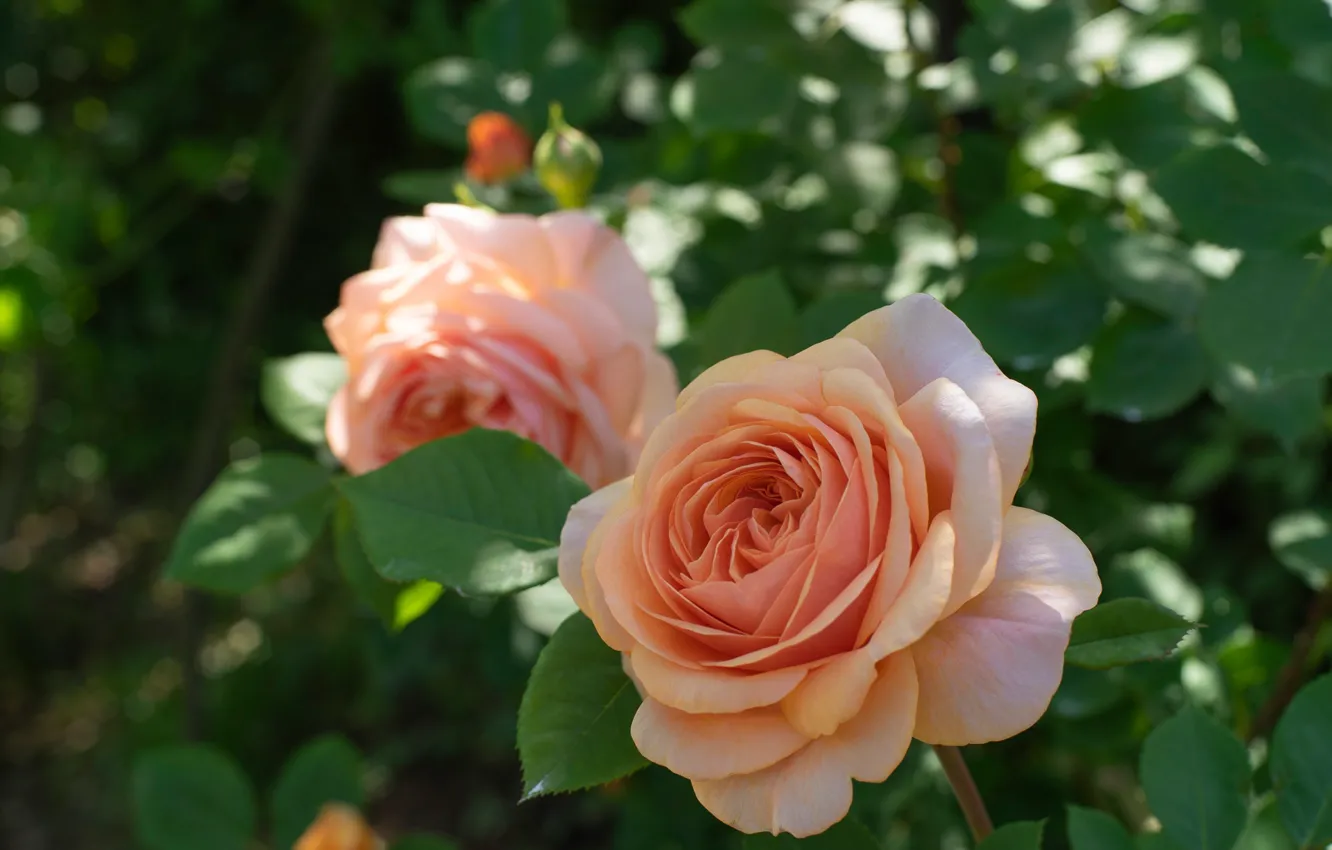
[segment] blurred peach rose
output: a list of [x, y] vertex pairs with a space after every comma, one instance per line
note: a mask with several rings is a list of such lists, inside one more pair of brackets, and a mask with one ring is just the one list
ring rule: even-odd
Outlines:
[[481, 183], [490, 184], [505, 182], [527, 170], [530, 164], [533, 146], [531, 139], [521, 126], [508, 116], [498, 112], [484, 112], [472, 119], [467, 128], [469, 154], [463, 169], [468, 177]]
[[563, 583], [609, 645], [623, 653], [644, 699], [631, 731], [644, 756], [691, 780], [702, 805], [738, 830], [805, 836], [823, 831], [847, 814], [854, 780], [881, 782], [897, 767], [913, 737], [932, 744], [964, 745], [1008, 738], [1031, 726], [1044, 712], [1059, 682], [1072, 619], [1096, 603], [1101, 588], [1091, 554], [1075, 535], [1051, 517], [1011, 505], [1030, 455], [1037, 405], [1032, 392], [1003, 375], [962, 322], [933, 298], [917, 294], [867, 315], [830, 340], [789, 358], [762, 351], [730, 358], [709, 369], [681, 393], [676, 411], [651, 434], [633, 477], [603, 488], [575, 506], [564, 529], [559, 560]]
[[648, 431], [669, 412], [678, 387], [672, 365], [654, 347], [657, 318], [649, 281], [616, 233], [582, 212], [562, 212], [544, 216], [504, 215], [458, 205], [429, 205], [424, 217], [400, 217], [386, 221], [369, 271], [353, 277], [343, 287], [340, 306], [324, 321], [330, 338], [348, 364], [349, 380], [330, 405], [326, 428], [330, 448], [352, 473], [366, 472], [427, 441], [478, 426], [511, 431], [539, 443], [595, 487], [630, 473]]
[[329, 803], [324, 806], [315, 821], [294, 845], [294, 850], [382, 850], [384, 844], [364, 820], [355, 808], [341, 803]]

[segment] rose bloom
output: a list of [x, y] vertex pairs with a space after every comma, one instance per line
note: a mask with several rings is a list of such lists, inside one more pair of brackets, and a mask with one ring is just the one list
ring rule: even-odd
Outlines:
[[497, 112], [486, 112], [478, 115], [470, 121], [467, 130], [469, 154], [464, 166], [465, 173], [470, 178], [484, 184], [492, 184], [505, 182], [527, 170], [530, 165], [533, 145], [530, 138], [523, 128], [507, 115]]
[[913, 738], [932, 744], [963, 745], [1006, 739], [1028, 728], [1042, 715], [1059, 683], [1072, 619], [1095, 604], [1101, 589], [1093, 559], [1075, 534], [1048, 516], [1011, 505], [1031, 452], [1036, 410], [1034, 394], [1003, 375], [962, 322], [933, 298], [918, 294], [864, 316], [832, 339], [789, 358], [763, 351], [733, 357], [708, 369], [681, 393], [675, 412], [653, 431], [633, 476], [595, 492], [573, 508], [562, 535], [559, 575], [606, 643], [620, 652], [644, 699], [631, 728], [642, 755], [689, 779], [702, 805], [737, 830], [809, 836], [841, 820], [852, 802], [852, 780], [883, 782], [900, 762]]
[[294, 850], [383, 850], [384, 844], [354, 807], [338, 803], [330, 803], [323, 807], [318, 817], [294, 845]]
[[369, 270], [350, 279], [343, 287], [340, 306], [324, 321], [330, 338], [348, 365], [349, 378], [329, 406], [325, 430], [331, 450], [353, 474], [375, 469], [420, 444], [476, 426], [511, 431], [540, 444], [595, 487], [628, 475], [649, 430], [670, 411], [678, 387], [672, 365], [654, 349], [657, 318], [649, 281], [616, 233], [582, 212], [561, 212], [544, 216], [504, 215], [458, 205], [429, 205], [424, 217], [391, 218], [384, 227]]

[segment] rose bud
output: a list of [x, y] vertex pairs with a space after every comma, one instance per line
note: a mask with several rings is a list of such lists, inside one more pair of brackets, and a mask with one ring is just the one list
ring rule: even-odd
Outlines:
[[538, 141], [535, 152], [535, 170], [539, 181], [563, 208], [578, 208], [584, 206], [602, 165], [602, 157], [599, 147], [587, 135], [572, 127], [564, 120], [561, 105], [552, 103], [550, 110], [549, 127]]
[[472, 119], [467, 128], [469, 154], [464, 167], [466, 175], [471, 179], [484, 184], [496, 184], [506, 182], [526, 171], [530, 167], [532, 144], [530, 137], [515, 121], [505, 114], [497, 112], [484, 112]]

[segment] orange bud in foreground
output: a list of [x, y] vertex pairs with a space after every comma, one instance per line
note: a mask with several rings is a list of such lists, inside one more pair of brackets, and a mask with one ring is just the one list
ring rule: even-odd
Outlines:
[[340, 803], [329, 803], [324, 806], [318, 817], [294, 845], [294, 850], [383, 850], [383, 843], [354, 807]]
[[527, 170], [531, 160], [532, 141], [525, 131], [510, 116], [497, 112], [486, 112], [478, 115], [468, 124], [467, 135], [470, 152], [465, 164], [465, 171], [468, 177], [481, 183], [492, 184], [505, 182]]

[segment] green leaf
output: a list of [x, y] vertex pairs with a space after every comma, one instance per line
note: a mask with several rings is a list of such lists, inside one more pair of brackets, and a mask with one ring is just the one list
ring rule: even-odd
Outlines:
[[392, 624], [395, 631], [400, 631], [429, 611], [444, 593], [444, 587], [438, 583], [427, 581], [418, 581], [402, 589], [395, 600]]
[[1246, 751], [1232, 733], [1199, 709], [1190, 707], [1160, 725], [1147, 737], [1141, 753], [1140, 778], [1150, 808], [1162, 825], [1164, 833], [1184, 850], [1230, 850], [1246, 824], [1250, 768]]
[[314, 462], [294, 455], [271, 453], [234, 464], [222, 473], [191, 510], [175, 542], [164, 573], [172, 579], [220, 593], [241, 593], [295, 566], [307, 553], [322, 529], [333, 496], [328, 473]]
[[1127, 312], [1101, 333], [1094, 346], [1087, 389], [1087, 401], [1089, 409], [1113, 414], [1132, 422], [1168, 416], [1178, 411], [1199, 395], [1206, 386], [1209, 373], [1209, 361], [1201, 343], [1191, 329], [1171, 321]]
[[802, 350], [819, 342], [832, 338], [852, 323], [868, 313], [887, 305], [880, 291], [855, 290], [830, 293], [812, 302], [800, 315], [798, 322], [798, 347]]
[[1245, 65], [1230, 69], [1224, 76], [1235, 100], [1241, 126], [1273, 162], [1302, 166], [1318, 172], [1325, 177], [1332, 177], [1332, 91], [1301, 78], [1288, 71]]
[[459, 170], [418, 170], [395, 172], [385, 177], [381, 185], [382, 192], [390, 198], [407, 204], [422, 205], [437, 202], [447, 202], [455, 197], [455, 187], [463, 178], [463, 173]]
[[1048, 365], [1060, 356], [1090, 342], [1102, 325], [1108, 297], [1081, 268], [1050, 269], [1036, 264], [1018, 263], [1007, 265], [970, 281], [962, 294], [950, 305], [956, 314], [965, 321], [995, 359], [1025, 369]]
[[1103, 812], [1070, 804], [1067, 808], [1068, 823], [1067, 830], [1071, 850], [1134, 850], [1133, 842], [1125, 827], [1115, 818]]
[[1290, 450], [1301, 440], [1317, 432], [1322, 426], [1323, 403], [1325, 380], [1319, 377], [1296, 377], [1283, 382], [1260, 383], [1251, 371], [1240, 367], [1225, 367], [1216, 371], [1210, 390], [1213, 398], [1222, 405], [1237, 419], [1250, 427], [1273, 435]]
[[734, 355], [757, 350], [770, 350], [785, 354], [795, 353], [797, 309], [778, 271], [771, 271], [741, 279], [727, 287], [713, 303], [695, 336], [699, 347], [698, 364], [707, 367]]
[[309, 444], [318, 445], [325, 443], [325, 414], [334, 395], [345, 382], [347, 375], [345, 363], [338, 354], [311, 352], [265, 362], [261, 382], [261, 399], [269, 415], [292, 435]]
[[324, 805], [331, 802], [343, 802], [359, 809], [364, 805], [364, 794], [361, 783], [362, 766], [360, 756], [355, 748], [341, 736], [333, 735], [314, 740], [302, 747], [285, 764], [272, 792], [271, 807], [273, 822], [273, 840], [279, 850], [291, 847], [315, 820]]
[[459, 845], [451, 839], [425, 834], [417, 834], [404, 836], [391, 844], [389, 850], [459, 850]]
[[1195, 314], [1206, 291], [1203, 275], [1190, 261], [1186, 246], [1163, 234], [1118, 232], [1096, 221], [1089, 226], [1082, 249], [1090, 264], [1119, 297], [1171, 317], [1187, 318]]
[[1327, 184], [1286, 168], [1262, 164], [1233, 147], [1223, 146], [1185, 153], [1160, 171], [1154, 185], [1191, 236], [1225, 245], [1244, 247], [1267, 247], [1293, 244], [1332, 222], [1332, 188]]
[[802, 839], [798, 839], [788, 834], [777, 835], [761, 834], [745, 836], [741, 850], [797, 850], [802, 847], [808, 850], [879, 850], [880, 844], [865, 825], [848, 816], [822, 833]]
[[1332, 675], [1325, 675], [1302, 688], [1278, 722], [1272, 741], [1271, 772], [1277, 795], [1277, 802], [1283, 821], [1301, 848], [1322, 848], [1332, 843]]
[[535, 71], [540, 68], [549, 47], [568, 26], [563, 0], [484, 0], [472, 13], [470, 28], [474, 49], [477, 55], [502, 71]]
[[135, 828], [139, 843], [149, 850], [246, 850], [252, 840], [256, 819], [254, 793], [247, 777], [229, 757], [214, 747], [202, 745], [184, 745], [151, 751], [139, 757], [134, 766], [131, 782], [135, 816]]
[[559, 627], [539, 657], [530, 678], [519, 709], [517, 739], [523, 769], [525, 797], [576, 790], [610, 781], [636, 771], [648, 763], [635, 748], [629, 729], [641, 698], [622, 668], [621, 654], [604, 644], [590, 620], [582, 613], [571, 616]]
[[544, 127], [550, 103], [560, 102], [566, 120], [575, 126], [585, 125], [602, 118], [610, 107], [617, 90], [617, 79], [610, 66], [601, 55], [570, 39], [545, 62], [533, 76], [531, 93], [522, 110], [531, 124]]
[[788, 14], [784, 13], [782, 4], [773, 0], [695, 0], [677, 15], [681, 28], [698, 46], [737, 47], [763, 47], [794, 40], [796, 36]]
[[1168, 608], [1146, 599], [1126, 598], [1103, 603], [1077, 617], [1073, 624], [1066, 659], [1069, 663], [1088, 668], [1109, 668], [1168, 656], [1195, 625]]
[[332, 527], [335, 557], [344, 578], [359, 598], [371, 607], [387, 625], [394, 622], [395, 602], [399, 597], [401, 587], [380, 577], [366, 556], [355, 527], [355, 519], [350, 504], [344, 499], [339, 499], [334, 510]]
[[1039, 821], [1025, 821], [1013, 822], [1000, 826], [992, 833], [977, 845], [977, 850], [1040, 850], [1045, 824], [1045, 820]]
[[1325, 510], [1307, 510], [1283, 515], [1273, 522], [1269, 530], [1269, 543], [1280, 561], [1317, 591], [1326, 587], [1332, 578], [1332, 512]]
[[729, 132], [779, 131], [788, 115], [797, 104], [799, 79], [788, 69], [762, 54], [723, 54], [716, 64], [696, 68], [678, 83], [671, 102], [679, 117], [695, 131], [704, 135]]
[[900, 174], [895, 154], [890, 148], [865, 142], [852, 141], [839, 145], [830, 151], [821, 169], [828, 181], [832, 201], [845, 205], [852, 212], [864, 209], [883, 214], [890, 209], [900, 190]]
[[1229, 278], [1214, 285], [1202, 307], [1199, 332], [1205, 345], [1219, 361], [1249, 370], [1259, 385], [1282, 382], [1296, 377], [1325, 375], [1332, 371], [1332, 345], [1328, 345], [1328, 328], [1332, 326], [1332, 280], [1328, 277], [1326, 263], [1283, 254], [1265, 253], [1247, 255]]
[[1195, 147], [1194, 136], [1198, 126], [1190, 117], [1182, 84], [1175, 78], [1139, 88], [1123, 89], [1107, 86], [1100, 87], [1078, 112], [1078, 127], [1091, 141], [1108, 140], [1120, 154], [1141, 168], [1154, 169], [1166, 164], [1178, 155]]
[[366, 554], [381, 576], [393, 581], [429, 580], [468, 594], [504, 594], [538, 584], [554, 577], [560, 531], [571, 506], [590, 492], [585, 484], [540, 446], [510, 433], [476, 428], [458, 435], [426, 443], [372, 472], [342, 481], [340, 487], [354, 508]]
[[471, 119], [482, 112], [490, 110], [508, 112], [513, 108], [499, 93], [496, 71], [485, 62], [458, 57], [448, 57], [420, 67], [409, 76], [403, 87], [408, 116], [415, 130], [426, 138], [460, 147], [466, 147], [466, 129]]

